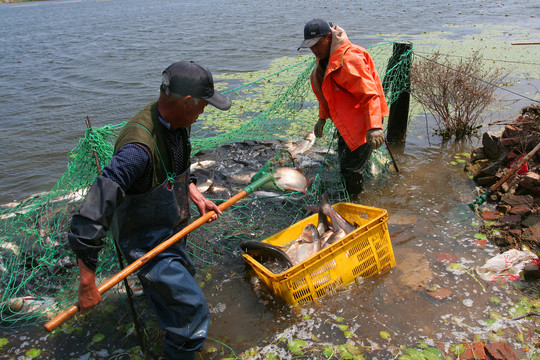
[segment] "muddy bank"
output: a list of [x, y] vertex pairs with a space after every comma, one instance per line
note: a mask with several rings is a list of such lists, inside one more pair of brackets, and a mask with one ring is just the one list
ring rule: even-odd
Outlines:
[[[482, 226], [490, 241], [499, 247], [501, 252], [511, 249], [523, 250], [524, 245], [537, 255], [540, 255], [540, 151], [536, 148], [540, 142], [540, 106], [533, 105], [522, 109], [521, 114], [513, 121], [505, 125], [504, 129], [498, 132], [487, 132], [483, 134], [482, 145], [472, 151], [470, 159], [466, 164], [465, 169], [479, 188], [479, 195], [484, 196], [484, 204], [470, 204], [484, 221]], [[540, 278], [540, 274], [531, 272], [536, 278]], [[513, 171], [515, 172], [504, 181], [505, 177]]]

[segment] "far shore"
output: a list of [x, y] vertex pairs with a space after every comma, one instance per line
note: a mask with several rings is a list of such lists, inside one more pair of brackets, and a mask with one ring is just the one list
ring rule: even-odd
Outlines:
[[51, 1], [49, 0], [0, 0], [0, 4], [4, 4], [21, 3], [31, 2], [46, 1]]

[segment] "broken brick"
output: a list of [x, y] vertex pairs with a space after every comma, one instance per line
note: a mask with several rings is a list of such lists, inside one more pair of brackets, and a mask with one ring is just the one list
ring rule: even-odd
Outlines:
[[484, 348], [485, 347], [484, 343], [477, 342], [471, 343], [473, 344], [466, 343], [462, 344], [465, 346], [465, 352], [458, 358], [461, 360], [487, 360], [487, 356], [485, 351]]
[[520, 215], [522, 216], [530, 214], [532, 211], [532, 210], [531, 206], [525, 205], [519, 205], [511, 207], [509, 213], [515, 215]]
[[522, 217], [519, 215], [505, 215], [499, 218], [499, 222], [503, 223], [504, 224], [519, 224], [521, 221]]
[[437, 261], [446, 265], [456, 262], [458, 258], [457, 255], [453, 254], [445, 253], [440, 252], [438, 255]]
[[446, 298], [452, 295], [452, 291], [448, 289], [440, 287], [436, 288], [438, 289], [433, 290], [429, 290], [428, 289], [427, 294], [438, 300], [441, 300]]
[[506, 342], [496, 342], [498, 343], [486, 344], [485, 348], [491, 359], [496, 360], [518, 360], [518, 359], [512, 350]]
[[476, 239], [473, 244], [477, 247], [480, 248], [485, 248], [488, 242], [486, 239]]
[[484, 211], [479, 215], [486, 221], [496, 221], [501, 217], [500, 213], [499, 213], [495, 211]]

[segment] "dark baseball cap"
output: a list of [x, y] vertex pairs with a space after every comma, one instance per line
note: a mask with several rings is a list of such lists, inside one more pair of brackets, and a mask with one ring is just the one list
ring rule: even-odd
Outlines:
[[214, 90], [214, 84], [212, 75], [207, 68], [192, 61], [181, 61], [172, 64], [163, 71], [163, 75], [161, 88], [166, 94], [173, 93], [183, 96], [191, 95], [192, 97], [205, 99], [210, 104], [221, 110], [228, 110], [231, 106], [231, 100], [220, 93]]
[[331, 28], [328, 22], [321, 19], [313, 19], [306, 23], [304, 29], [304, 40], [299, 47], [298, 50], [301, 48], [309, 48], [316, 44], [322, 36], [324, 36], [331, 32]]

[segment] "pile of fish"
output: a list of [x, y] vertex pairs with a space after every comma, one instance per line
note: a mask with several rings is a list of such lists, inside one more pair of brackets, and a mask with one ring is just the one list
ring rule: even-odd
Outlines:
[[305, 226], [301, 235], [296, 239], [294, 239], [283, 246], [277, 246], [261, 241], [243, 241], [240, 245], [241, 250], [263, 264], [266, 268], [275, 273], [280, 273], [306, 260], [320, 251], [341, 239], [356, 229], [356, 225], [349, 222], [333, 209], [326, 193], [323, 193], [318, 207], [307, 209], [318, 213], [318, 222], [317, 226], [311, 223]]

